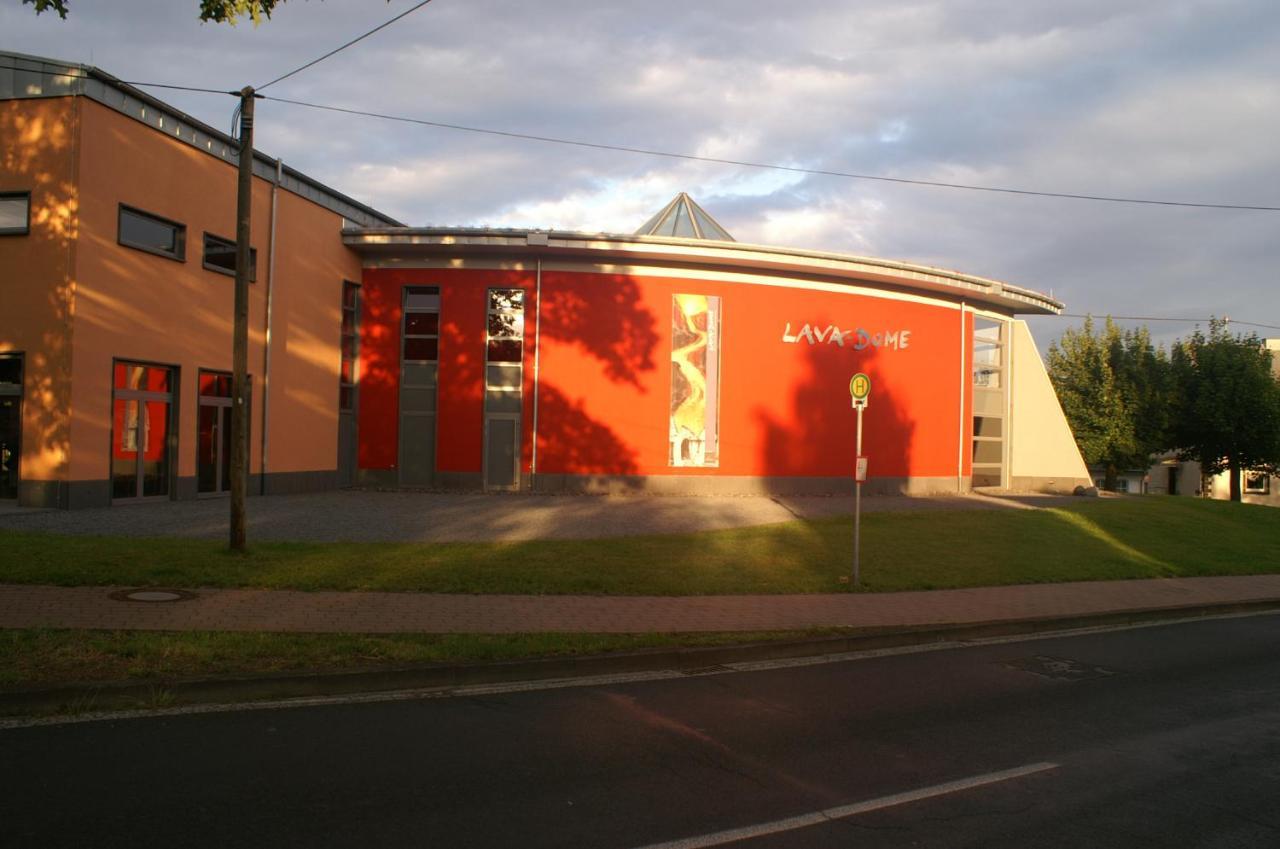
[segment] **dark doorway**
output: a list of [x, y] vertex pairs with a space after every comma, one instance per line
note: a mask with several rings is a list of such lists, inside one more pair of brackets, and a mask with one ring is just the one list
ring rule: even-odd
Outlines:
[[218, 495], [228, 493], [230, 484], [232, 388], [232, 374], [223, 372], [201, 371], [199, 377], [198, 429], [197, 438], [197, 492], [201, 495]]
[[1167, 493], [1170, 495], [1178, 495], [1178, 466], [1167, 467]]
[[10, 499], [17, 498], [20, 475], [20, 456], [23, 359], [21, 354], [0, 354], [0, 498]]

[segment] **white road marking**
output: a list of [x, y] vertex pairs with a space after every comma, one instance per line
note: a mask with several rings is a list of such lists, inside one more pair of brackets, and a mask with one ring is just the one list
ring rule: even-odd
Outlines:
[[647, 846], [642, 849], [701, 849], [799, 829], [886, 808], [914, 802], [1019, 778], [1057, 768], [1059, 764], [1042, 762], [991, 773], [983, 774], [941, 784], [770, 822]]
[[[166, 708], [79, 712], [75, 714], [0, 719], [0, 731], [31, 727], [144, 718], [356, 704], [364, 704], [501, 694], [655, 681], [821, 665], [954, 649], [1064, 638], [1091, 634], [1144, 629], [1174, 624], [1276, 615], [1276, 610], [1261, 610], [1186, 618], [1172, 618], [1120, 625], [1105, 625], [985, 638], [940, 641], [931, 643], [802, 657], [725, 664], [714, 670], [691, 675], [687, 670], [671, 669], [567, 678], [428, 688], [328, 696], [296, 697], [261, 701], [203, 704]], [[157, 684], [157, 690], [164, 690], [163, 684]]]

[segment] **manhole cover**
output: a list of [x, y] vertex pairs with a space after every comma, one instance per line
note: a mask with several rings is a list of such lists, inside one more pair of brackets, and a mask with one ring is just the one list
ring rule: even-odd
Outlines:
[[196, 594], [185, 590], [152, 588], [147, 589], [122, 590], [111, 593], [110, 597], [115, 600], [133, 602], [155, 603], [174, 602], [187, 600], [195, 598]]
[[1078, 681], [1109, 677], [1116, 674], [1116, 671], [1089, 665], [1073, 660], [1048, 656], [1034, 656], [1017, 660], [1003, 662], [1002, 665], [1012, 669], [1024, 671], [1041, 677], [1055, 680]]

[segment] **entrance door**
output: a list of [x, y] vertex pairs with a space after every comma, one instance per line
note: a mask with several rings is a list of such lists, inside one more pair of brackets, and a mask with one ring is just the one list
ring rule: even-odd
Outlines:
[[22, 355], [0, 355], [0, 498], [17, 498], [18, 494], [20, 455], [22, 383]]
[[229, 493], [230, 484], [232, 388], [232, 377], [229, 373], [201, 371], [199, 375], [199, 390], [197, 448], [197, 494], [202, 495], [217, 495]]
[[229, 492], [230, 466], [230, 407], [202, 403], [199, 408], [199, 426], [197, 456], [197, 491], [202, 494], [213, 494]]
[[168, 497], [171, 490], [173, 448], [170, 427], [176, 370], [168, 367], [118, 361], [113, 365], [112, 437], [111, 456], [112, 500], [127, 500]]

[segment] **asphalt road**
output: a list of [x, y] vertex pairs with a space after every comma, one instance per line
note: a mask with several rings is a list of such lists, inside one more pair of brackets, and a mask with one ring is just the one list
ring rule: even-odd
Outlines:
[[1226, 847], [1280, 845], [1280, 614], [738, 673], [702, 675], [652, 682], [421, 700], [122, 720], [0, 730], [0, 845], [13, 847], [644, 846], [755, 826], [739, 846]]

